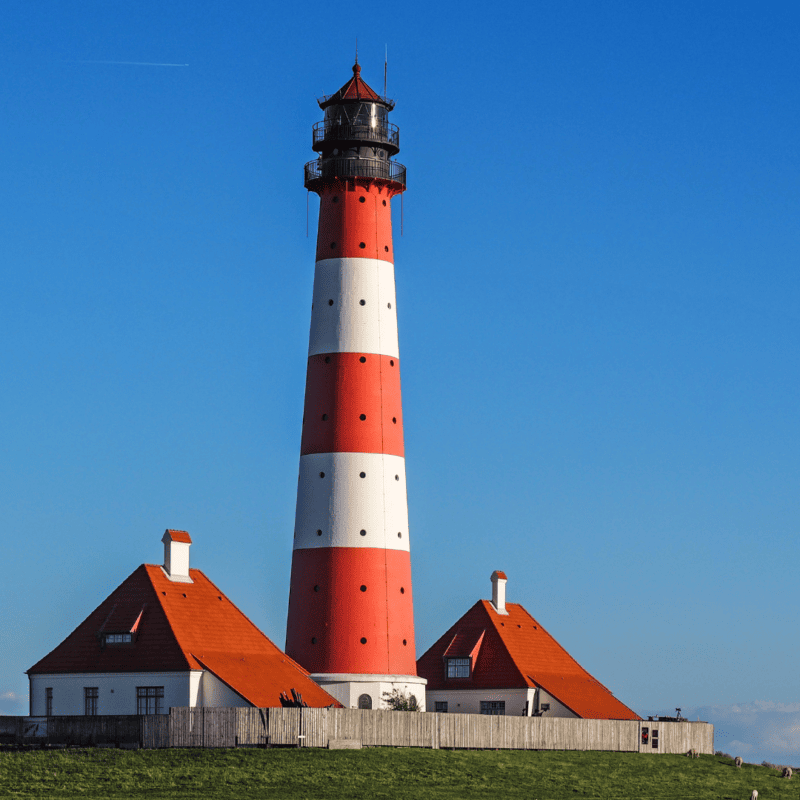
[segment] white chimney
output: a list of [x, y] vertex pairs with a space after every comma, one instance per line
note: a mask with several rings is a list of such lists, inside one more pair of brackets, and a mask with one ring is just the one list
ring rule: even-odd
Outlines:
[[492, 603], [498, 614], [508, 615], [505, 605], [505, 598], [507, 578], [504, 572], [495, 570], [491, 575], [492, 587]]
[[167, 529], [162, 538], [164, 545], [164, 563], [162, 568], [168, 578], [172, 581], [186, 583], [192, 583], [189, 573], [189, 551], [192, 541], [188, 533], [183, 531]]

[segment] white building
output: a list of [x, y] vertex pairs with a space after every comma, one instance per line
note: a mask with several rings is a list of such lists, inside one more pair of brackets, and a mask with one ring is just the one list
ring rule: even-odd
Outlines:
[[492, 575], [492, 601], [480, 600], [439, 639], [417, 662], [417, 674], [427, 680], [426, 703], [428, 711], [459, 713], [637, 720], [641, 718], [613, 696], [610, 691], [583, 669], [521, 605], [505, 602], [506, 575], [496, 570]]
[[338, 705], [337, 701], [309, 678], [307, 671], [278, 649], [201, 571], [189, 568], [190, 535], [183, 531], [167, 530], [164, 535], [164, 565], [141, 565], [55, 649], [29, 669], [31, 716], [60, 715], [154, 714], [167, 713], [170, 707], [279, 706], [296, 691], [311, 708]]

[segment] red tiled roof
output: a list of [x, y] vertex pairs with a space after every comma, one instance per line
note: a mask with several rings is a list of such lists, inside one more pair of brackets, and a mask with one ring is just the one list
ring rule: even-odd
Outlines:
[[[599, 719], [639, 719], [638, 715], [614, 697], [611, 692], [579, 665], [567, 652], [520, 604], [506, 603], [507, 616], [498, 614], [489, 601], [480, 600], [417, 661], [417, 673], [428, 680], [427, 689], [498, 689], [540, 687], [580, 717]], [[479, 653], [473, 660], [473, 668], [470, 678], [446, 680], [443, 660], [445, 655], [468, 655], [468, 651], [456, 654], [452, 649], [455, 642], [474, 642], [485, 631]]]
[[342, 86], [337, 92], [330, 96], [322, 99], [319, 104], [322, 109], [331, 104], [343, 101], [365, 100], [385, 102], [385, 99], [380, 96], [360, 77], [361, 67], [356, 63], [353, 68], [353, 77]]
[[[166, 672], [208, 669], [248, 701], [259, 707], [280, 706], [279, 694], [296, 689], [310, 707], [320, 707], [339, 703], [308, 677], [308, 673], [275, 645], [198, 569], [190, 569], [191, 583], [172, 582], [158, 565], [141, 565], [56, 648], [28, 670], [28, 674], [113, 672]], [[128, 625], [137, 626], [134, 645], [101, 645], [100, 631], [113, 632], [105, 622], [110, 618], [129, 619]]]
[[167, 529], [165, 532], [165, 537], [167, 537], [173, 541], [181, 542], [191, 544], [192, 542], [191, 538], [188, 532], [179, 530]]
[[143, 614], [146, 603], [140, 606], [134, 602], [126, 601], [122, 601], [113, 605], [108, 615], [103, 622], [98, 633], [131, 633], [135, 631]]
[[478, 634], [474, 629], [462, 632], [457, 632], [443, 654], [443, 658], [452, 657], [471, 657], [474, 664], [485, 635], [485, 629]]
[[498, 579], [507, 580], [507, 578], [504, 572], [499, 570], [496, 570], [492, 576], [496, 575]]

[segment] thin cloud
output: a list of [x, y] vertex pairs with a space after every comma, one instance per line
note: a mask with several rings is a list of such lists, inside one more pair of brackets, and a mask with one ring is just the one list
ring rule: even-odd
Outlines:
[[715, 727], [715, 749], [727, 752], [733, 756], [739, 755], [754, 763], [767, 762], [800, 767], [800, 702], [784, 703], [756, 700], [751, 702], [726, 705], [714, 705], [685, 709], [684, 714], [689, 720], [699, 717], [703, 720], [713, 723]]
[[27, 713], [27, 698], [12, 691], [7, 691], [0, 694], [0, 713], [15, 715], [22, 715]]
[[63, 63], [90, 64], [119, 65], [146, 66], [159, 67], [188, 67], [189, 64], [151, 62], [110, 61], [99, 60], [77, 60], [73, 61], [68, 61]]

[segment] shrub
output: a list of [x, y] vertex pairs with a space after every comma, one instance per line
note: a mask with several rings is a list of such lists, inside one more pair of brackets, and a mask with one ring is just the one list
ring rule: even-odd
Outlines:
[[420, 710], [416, 697], [412, 694], [407, 694], [396, 688], [390, 693], [385, 691], [383, 695], [383, 700], [389, 710], [418, 712]]

